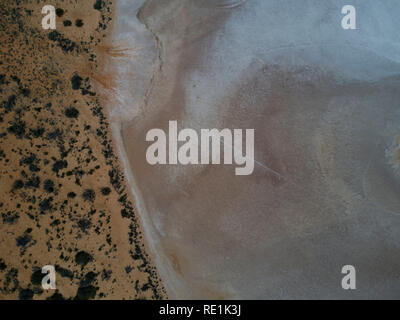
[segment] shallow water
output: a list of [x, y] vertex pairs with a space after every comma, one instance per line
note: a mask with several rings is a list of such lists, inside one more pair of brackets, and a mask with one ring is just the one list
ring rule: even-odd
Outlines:
[[[343, 30], [340, 25], [342, 4], [335, 1], [267, 1], [261, 0], [233, 1], [127, 1], [119, 0], [114, 40], [138, 48], [135, 58], [118, 58], [113, 61], [118, 70], [118, 104], [112, 107], [115, 133], [122, 124], [123, 153], [129, 160], [128, 172], [149, 243], [169, 296], [174, 298], [399, 298], [400, 196], [399, 150], [400, 132], [400, 73], [399, 22], [400, 6], [397, 1], [352, 1], [357, 10], [357, 30]], [[169, 120], [177, 120], [179, 128], [244, 128], [255, 128], [255, 172], [249, 176], [236, 176], [231, 165], [151, 166], [146, 162], [146, 133], [153, 128], [167, 129]], [[345, 291], [340, 287], [342, 265], [354, 265], [357, 270], [357, 291]]]

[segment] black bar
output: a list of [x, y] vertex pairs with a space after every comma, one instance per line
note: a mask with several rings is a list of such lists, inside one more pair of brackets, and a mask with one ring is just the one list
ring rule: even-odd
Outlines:
[[[94, 320], [96, 316], [106, 317], [110, 320], [129, 319], [207, 319], [253, 319], [278, 319], [284, 317], [315, 316], [319, 318], [328, 316], [335, 319], [341, 319], [349, 314], [349, 307], [356, 306], [354, 311], [371, 314], [376, 311], [383, 310], [378, 302], [360, 301], [260, 301], [249, 300], [215, 301], [211, 300], [203, 301], [184, 300], [146, 301], [141, 300], [131, 301], [70, 301], [0, 301], [0, 307], [3, 314], [5, 314], [5, 309], [10, 308], [10, 314], [14, 317], [20, 313], [30, 315], [41, 315], [45, 317], [57, 318], [61, 317], [65, 318]], [[389, 305], [396, 306], [391, 303], [385, 303], [384, 311], [388, 312]], [[189, 310], [192, 311], [189, 316]]]

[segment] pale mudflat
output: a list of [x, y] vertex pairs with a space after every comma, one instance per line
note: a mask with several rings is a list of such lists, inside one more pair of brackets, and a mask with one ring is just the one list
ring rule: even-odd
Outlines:
[[[400, 131], [399, 90], [399, 19], [400, 7], [396, 1], [352, 1], [357, 10], [357, 30], [343, 30], [341, 26], [341, 5], [335, 1], [178, 1], [118, 1], [112, 41], [136, 48], [135, 57], [116, 57], [112, 69], [118, 74], [117, 99], [110, 106], [115, 132], [121, 135], [119, 146], [135, 196], [145, 231], [168, 295], [176, 298], [399, 298], [400, 254], [399, 139]], [[231, 165], [149, 165], [146, 161], [146, 133], [155, 127], [168, 131], [169, 120], [176, 120], [180, 129], [225, 128], [255, 128], [255, 172], [249, 176], [236, 176]], [[343, 265], [354, 265], [357, 271], [357, 290], [344, 291], [341, 286]]]

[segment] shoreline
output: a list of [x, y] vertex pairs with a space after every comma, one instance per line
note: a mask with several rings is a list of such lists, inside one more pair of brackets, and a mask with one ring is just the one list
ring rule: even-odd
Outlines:
[[107, 110], [107, 116], [109, 120], [111, 137], [113, 144], [117, 151], [118, 167], [123, 173], [123, 175], [127, 180], [125, 184], [129, 190], [127, 194], [133, 208], [133, 212], [138, 217], [129, 217], [136, 224], [135, 233], [139, 239], [142, 248], [146, 253], [147, 259], [152, 266], [152, 276], [156, 282], [155, 288], [161, 294], [159, 298], [168, 299], [162, 280], [159, 273], [157, 264], [154, 264], [155, 256], [151, 240], [145, 234], [146, 230], [142, 215], [143, 210], [141, 205], [140, 198], [137, 194], [138, 189], [130, 171], [130, 165], [127, 159], [121, 133], [124, 123], [121, 119], [121, 114], [114, 114], [115, 108], [113, 100], [116, 94], [114, 91], [116, 79], [113, 79], [113, 75], [117, 78], [117, 72], [105, 66], [112, 62], [112, 58], [129, 57], [129, 47], [114, 47], [113, 42], [113, 35], [115, 24], [118, 2], [121, 0], [114, 0], [112, 14], [112, 22], [109, 27], [107, 36], [104, 43], [108, 50], [99, 55], [99, 69], [104, 77], [106, 75], [107, 80], [106, 84], [99, 82], [97, 86], [100, 93], [100, 99]]
[[[135, 209], [139, 216], [140, 223], [139, 224], [144, 234], [145, 243], [149, 250], [150, 257], [155, 263], [156, 269], [165, 288], [165, 279], [171, 279], [171, 274], [167, 276], [168, 272], [168, 260], [162, 259], [158, 233], [155, 228], [146, 208], [142, 200], [143, 198], [139, 187], [137, 184], [131, 169], [131, 164], [128, 156], [126, 152], [126, 143], [123, 137], [124, 126], [132, 120], [126, 120], [132, 118], [130, 106], [126, 106], [122, 104], [117, 105], [119, 101], [116, 97], [119, 92], [112, 92], [104, 97], [103, 100], [108, 109], [114, 144], [117, 149], [119, 156], [119, 160], [125, 176], [132, 196]], [[113, 66], [104, 69], [106, 73], [112, 73], [116, 79], [120, 77], [116, 65], [122, 62], [117, 59], [130, 59], [129, 53], [134, 44], [122, 40], [128, 53], [117, 57], [106, 56], [102, 65], [109, 63]], [[150, 76], [149, 87], [145, 88], [145, 92], [144, 96], [147, 96], [151, 90], [151, 83], [157, 72], [158, 67], [157, 63], [150, 68], [154, 69], [154, 75]], [[141, 9], [145, 4], [146, 0], [142, 0], [142, 4], [138, 5], [137, 14], [134, 18], [151, 34], [144, 22], [136, 18]], [[112, 35], [115, 30], [115, 21], [109, 39], [112, 42], [119, 42], [119, 39], [113, 39]], [[144, 99], [139, 98], [139, 103], [145, 104]], [[164, 298], [169, 297], [168, 290]], [[115, 9], [114, 15], [119, 10]], [[114, 5], [118, 7], [118, 2]], [[153, 35], [155, 43], [157, 41]], [[161, 274], [165, 275], [162, 278]]]

